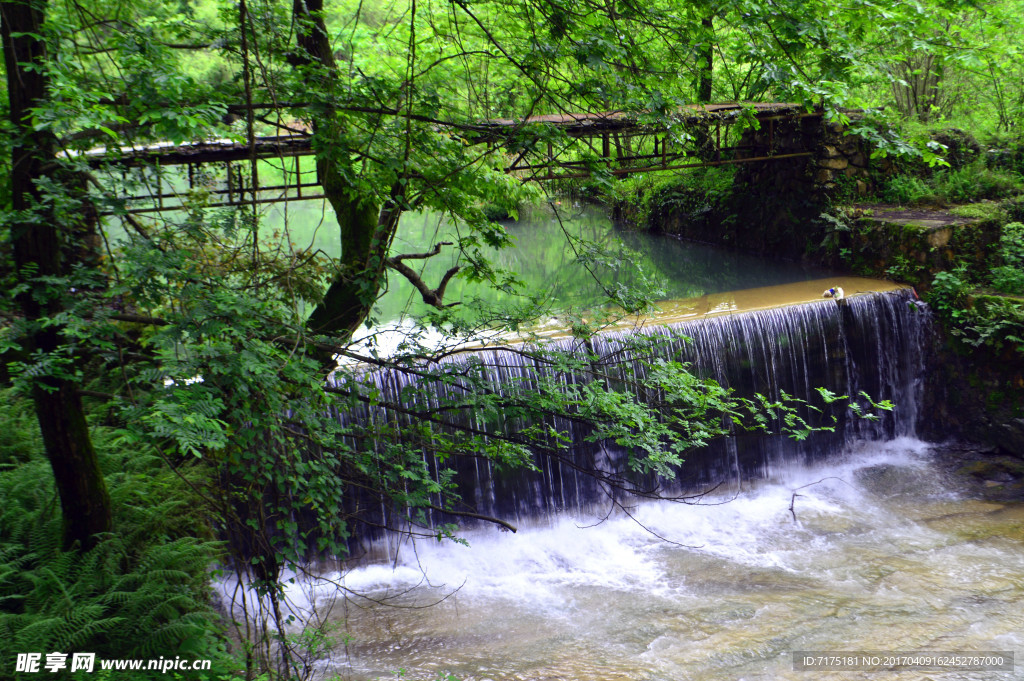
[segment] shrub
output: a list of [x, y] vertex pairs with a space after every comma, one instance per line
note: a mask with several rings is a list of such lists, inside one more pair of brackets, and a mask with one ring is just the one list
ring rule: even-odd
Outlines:
[[1001, 237], [998, 255], [1002, 262], [1000, 266], [992, 268], [991, 281], [992, 287], [1001, 292], [1009, 294], [1024, 295], [1024, 224], [1017, 222], [1013, 222], [1004, 226]]
[[937, 198], [934, 192], [923, 179], [912, 175], [895, 175], [886, 179], [880, 193], [880, 198], [885, 202], [903, 205], [912, 205], [921, 203], [934, 202]]
[[954, 270], [936, 273], [928, 300], [940, 318], [945, 322], [950, 334], [970, 347], [987, 346], [999, 351], [1007, 350], [1016, 354], [1024, 354], [1024, 305], [1019, 300], [997, 296], [979, 294], [967, 274], [967, 265], [961, 265]]
[[710, 167], [708, 168], [696, 168], [679, 174], [666, 177], [644, 189], [640, 197], [640, 201], [644, 218], [666, 213], [683, 214], [691, 220], [700, 219], [718, 211], [724, 207], [731, 195], [736, 169], [729, 167]]
[[939, 170], [927, 177], [911, 172], [896, 174], [885, 179], [879, 192], [879, 198], [886, 202], [904, 205], [915, 205], [931, 203], [967, 203], [1015, 196], [1024, 192], [1024, 178], [1017, 172], [1005, 169], [988, 167], [980, 160], [961, 167]]
[[951, 319], [955, 321], [963, 315], [967, 302], [968, 296], [974, 288], [968, 278], [966, 265], [961, 265], [952, 271], [941, 271], [935, 275], [929, 297], [929, 302], [941, 316]]
[[958, 169], [937, 172], [934, 181], [936, 193], [953, 203], [964, 203], [986, 199], [997, 199], [1007, 197], [1024, 191], [1024, 183], [1018, 173], [1006, 170], [987, 168], [983, 163], [977, 162]]

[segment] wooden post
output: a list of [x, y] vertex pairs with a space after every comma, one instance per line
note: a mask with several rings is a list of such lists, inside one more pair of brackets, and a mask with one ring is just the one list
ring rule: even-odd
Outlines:
[[259, 184], [258, 173], [258, 160], [254, 157], [250, 159], [251, 179], [251, 197], [254, 204], [258, 201], [258, 188]]

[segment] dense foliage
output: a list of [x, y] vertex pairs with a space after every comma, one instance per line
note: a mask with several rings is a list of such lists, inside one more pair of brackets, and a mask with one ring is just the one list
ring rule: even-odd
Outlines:
[[[206, 521], [228, 540], [222, 558], [250, 575], [272, 604], [260, 637], [245, 648], [247, 676], [278, 659], [286, 675], [307, 669], [295, 656], [267, 653], [284, 620], [278, 602], [282, 569], [316, 553], [344, 555], [350, 535], [375, 522], [445, 537], [456, 528], [431, 523], [428, 510], [475, 517], [452, 492], [449, 462], [461, 456], [528, 468], [536, 451], [560, 457], [568, 433], [553, 426], [555, 415], [586, 426], [589, 438], [614, 441], [630, 452], [627, 470], [606, 473], [610, 488], [637, 491], [635, 473], [671, 474], [691, 449], [744, 428], [778, 428], [802, 438], [813, 428], [790, 396], [736, 396], [637, 345], [614, 376], [589, 352], [528, 351], [552, 373], [493, 391], [480, 362], [441, 362], [458, 340], [482, 329], [520, 332], [537, 314], [536, 298], [487, 253], [512, 244], [494, 214], [511, 214], [543, 192], [504, 171], [511, 159], [546, 148], [568, 155], [566, 137], [548, 127], [516, 124], [488, 138], [481, 121], [551, 113], [621, 110], [684, 141], [694, 135], [671, 116], [680, 105], [709, 100], [773, 100], [825, 106], [830, 117], [845, 119], [842, 106], [894, 104], [899, 113], [922, 120], [969, 113], [999, 131], [1015, 131], [1024, 116], [1019, 52], [1009, 39], [1021, 17], [1010, 4], [908, 3], [731, 0], [724, 2], [398, 1], [180, 2], [7, 0], [1, 4], [6, 86], [0, 263], [6, 294], [0, 302], [2, 379], [36, 410], [42, 447], [30, 453], [19, 444], [33, 440], [24, 410], [5, 411], [1, 432], [20, 433], [3, 461], [4, 519], [0, 626], [13, 646], [74, 647], [120, 632], [123, 655], [217, 650], [202, 583], [212, 546], [192, 538]], [[254, 192], [245, 206], [216, 207], [214, 170], [179, 196], [186, 209], [172, 214], [132, 215], [129, 196], [175, 183], [154, 166], [125, 172], [115, 147], [227, 137], [250, 149], [255, 136], [291, 131], [312, 137], [316, 179], [330, 204], [323, 228], [337, 235], [337, 250], [329, 254], [293, 238], [293, 224], [270, 228]], [[384, 288], [412, 285], [433, 310], [414, 322], [396, 354], [354, 339], [376, 322], [374, 305]], [[583, 347], [601, 325], [643, 310], [656, 288], [602, 283], [608, 309], [567, 320]], [[435, 242], [427, 253], [402, 253], [394, 239], [403, 212], [441, 211], [460, 227], [454, 242]], [[412, 377], [410, 393], [443, 384], [447, 396], [419, 409], [385, 401], [367, 366]], [[578, 240], [570, 244], [578, 262], [594, 274], [630, 267], [627, 257]], [[514, 303], [445, 297], [452, 277], [515, 295]], [[299, 171], [290, 158], [255, 162], [240, 171], [263, 186]], [[426, 281], [413, 264], [444, 251], [458, 255], [440, 281]], [[594, 152], [576, 149], [570, 158], [608, 189], [616, 185]], [[340, 421], [335, 414], [368, 407], [406, 417]], [[1013, 288], [1018, 260], [1009, 252], [992, 285]], [[185, 499], [202, 510], [180, 524], [161, 524]], [[685, 203], [691, 196], [661, 185], [644, 189]], [[45, 486], [41, 455], [51, 464], [55, 492]], [[427, 342], [429, 327], [448, 339], [441, 347]], [[108, 164], [88, 152], [106, 145]], [[367, 516], [366, 507], [387, 509], [382, 518]], [[327, 384], [338, 357], [348, 361]], [[899, 143], [881, 135], [882, 152]]]
[[[118, 533], [86, 552], [61, 550], [61, 518], [53, 512], [54, 486], [37, 428], [28, 419], [30, 405], [5, 389], [0, 410], [4, 425], [14, 426], [1, 434], [0, 463], [6, 469], [0, 477], [0, 494], [5, 502], [0, 521], [0, 654], [7, 668], [19, 653], [89, 651], [102, 659], [147, 658], [178, 655], [215, 659], [217, 666], [205, 678], [226, 677], [235, 663], [225, 655], [220, 619], [211, 606], [207, 570], [220, 551], [212, 541], [196, 538], [208, 535], [208, 521], [197, 511], [196, 496], [187, 485], [200, 482], [195, 470], [178, 469], [184, 479], [172, 471], [151, 448], [126, 447], [124, 432], [106, 426], [92, 429], [113, 503]], [[160, 673], [143, 671], [134, 678], [157, 678]], [[75, 678], [90, 677], [82, 671]]]

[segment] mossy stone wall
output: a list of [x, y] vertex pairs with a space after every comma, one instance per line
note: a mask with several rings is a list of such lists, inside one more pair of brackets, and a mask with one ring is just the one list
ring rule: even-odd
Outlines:
[[997, 220], [973, 220], [962, 218], [935, 218], [919, 217], [897, 218], [861, 215], [852, 215], [847, 232], [833, 227], [832, 238], [814, 259], [822, 264], [842, 269], [851, 269], [858, 275], [891, 279], [916, 286], [922, 293], [927, 291], [935, 275], [940, 271], [951, 270], [963, 262], [972, 268], [983, 268], [991, 259], [1000, 239], [1001, 225]]
[[648, 229], [692, 240], [723, 245], [737, 249], [777, 255], [789, 259], [813, 259], [813, 247], [809, 254], [808, 244], [818, 245], [827, 235], [819, 217], [829, 208], [836, 192], [857, 193], [868, 192], [870, 156], [858, 137], [847, 136], [844, 126], [810, 116], [765, 121], [759, 130], [747, 130], [741, 138], [738, 158], [774, 157], [774, 160], [754, 161], [740, 165], [729, 198], [716, 203], [713, 210], [699, 211], [675, 210], [672, 205], [652, 206], [648, 220]]

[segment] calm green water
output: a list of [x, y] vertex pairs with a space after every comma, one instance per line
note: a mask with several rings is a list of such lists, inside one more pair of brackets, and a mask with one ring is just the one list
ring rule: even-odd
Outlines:
[[[829, 276], [829, 272], [795, 263], [769, 259], [628, 229], [613, 222], [602, 208], [565, 201], [553, 207], [546, 205], [526, 208], [518, 221], [501, 223], [513, 245], [499, 250], [485, 245], [444, 246], [440, 254], [426, 260], [406, 260], [434, 288], [448, 269], [457, 265], [464, 269], [447, 287], [445, 302], [462, 301], [469, 308], [497, 309], [528, 304], [542, 316], [571, 311], [584, 312], [609, 303], [609, 292], [627, 288], [647, 287], [655, 300], [690, 298], [706, 294], [795, 282]], [[289, 242], [296, 249], [318, 249], [335, 258], [341, 254], [340, 236], [333, 211], [324, 201], [304, 201], [264, 206], [259, 235], [266, 247], [285, 247]], [[465, 243], [470, 231], [439, 213], [419, 212], [404, 214], [390, 254], [424, 253], [440, 242]], [[374, 324], [383, 327], [429, 311], [414, 287], [400, 275], [389, 270], [386, 290], [376, 305]], [[473, 258], [487, 260], [498, 270], [514, 277], [519, 286], [497, 287], [467, 278]], [[116, 243], [124, 228], [117, 222], [107, 225], [108, 235]], [[592, 250], [599, 251], [605, 262], [580, 262]]]
[[[481, 246], [480, 253], [497, 267], [516, 275], [522, 284], [517, 293], [502, 291], [458, 277], [448, 285], [445, 301], [477, 301], [492, 307], [527, 302], [527, 295], [538, 296], [548, 312], [588, 310], [608, 302], [607, 290], [650, 282], [661, 292], [654, 297], [661, 299], [689, 298], [717, 292], [786, 283], [828, 276], [823, 270], [746, 254], [732, 253], [701, 244], [688, 243], [670, 237], [626, 230], [615, 224], [601, 208], [564, 202], [557, 207], [558, 215], [546, 206], [527, 210], [518, 222], [502, 223], [515, 245], [501, 250]], [[318, 202], [303, 202], [268, 213], [269, 230], [287, 234], [298, 247], [311, 245], [335, 256], [341, 248], [333, 213]], [[425, 252], [442, 240], [457, 243], [469, 233], [439, 213], [422, 212], [403, 215], [391, 254]], [[428, 309], [413, 286], [396, 273], [390, 271], [387, 291], [378, 303], [377, 323], [393, 322], [406, 315], [421, 315]], [[407, 261], [433, 288], [451, 266], [467, 266], [473, 253], [450, 246], [431, 259]], [[621, 259], [619, 267], [597, 264], [585, 268], [579, 257], [585, 247], [569, 238], [584, 240]]]

